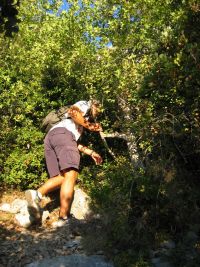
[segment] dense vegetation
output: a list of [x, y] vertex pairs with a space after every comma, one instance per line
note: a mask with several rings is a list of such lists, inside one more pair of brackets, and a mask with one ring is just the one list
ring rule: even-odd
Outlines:
[[[43, 153], [43, 134], [40, 128], [42, 119], [51, 109], [93, 96], [102, 101], [104, 110], [100, 118], [105, 132], [118, 134], [127, 138], [110, 138], [106, 140], [117, 156], [114, 160], [103, 146], [98, 135], [86, 133], [85, 141], [93, 146], [104, 156], [104, 165], [95, 168], [87, 157], [83, 157], [80, 179], [82, 184], [90, 193], [94, 202], [94, 207], [107, 216], [107, 239], [104, 244], [111, 252], [113, 247], [118, 248], [120, 252], [115, 257], [118, 266], [149, 266], [147, 253], [149, 246], [153, 247], [164, 238], [175, 238], [177, 243], [177, 255], [181, 256], [174, 259], [176, 266], [199, 266], [197, 257], [191, 261], [184, 252], [184, 235], [190, 230], [198, 232], [200, 228], [199, 220], [200, 216], [199, 168], [200, 154], [200, 92], [199, 88], [200, 84], [200, 41], [200, 6], [197, 0], [166, 1], [154, 0], [117, 1], [97, 0], [68, 1], [68, 11], [62, 10], [62, 1], [27, 0], [21, 1], [18, 10], [18, 22], [19, 31], [11, 37], [6, 37], [5, 27], [1, 28], [3, 32], [0, 37], [0, 128], [0, 156], [1, 182], [9, 186], [23, 189], [36, 187], [47, 178]], [[187, 250], [198, 244], [189, 244]], [[133, 145], [136, 156], [133, 161]], [[2, 19], [6, 24], [6, 16]]]

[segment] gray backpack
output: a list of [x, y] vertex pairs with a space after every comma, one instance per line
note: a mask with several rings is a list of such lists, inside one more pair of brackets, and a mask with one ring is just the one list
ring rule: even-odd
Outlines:
[[65, 116], [70, 106], [64, 106], [56, 110], [52, 110], [43, 120], [41, 126], [42, 131], [47, 133], [52, 127], [64, 119], [71, 118], [66, 116]]

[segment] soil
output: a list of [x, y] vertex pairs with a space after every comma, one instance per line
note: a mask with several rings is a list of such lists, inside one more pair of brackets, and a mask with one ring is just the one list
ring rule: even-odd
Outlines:
[[[52, 224], [58, 217], [59, 201], [55, 194], [45, 199], [42, 205], [50, 211], [49, 217], [42, 225], [33, 225], [27, 229], [18, 226], [15, 220], [15, 214], [0, 211], [0, 267], [12, 267], [25, 266], [25, 265], [35, 261], [58, 256], [69, 255], [75, 253], [90, 255], [91, 254], [102, 254], [102, 249], [104, 245], [104, 234], [105, 232], [102, 225], [98, 219], [76, 220], [73, 221], [67, 226], [56, 229], [52, 228]], [[3, 203], [12, 203], [17, 198], [25, 200], [24, 193], [16, 190], [2, 190], [0, 202]], [[67, 247], [66, 244], [75, 240], [81, 240], [80, 244], [75, 246]]]

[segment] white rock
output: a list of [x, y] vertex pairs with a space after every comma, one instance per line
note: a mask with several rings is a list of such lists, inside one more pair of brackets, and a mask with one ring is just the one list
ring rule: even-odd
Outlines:
[[42, 222], [43, 222], [48, 218], [50, 214], [49, 211], [45, 210], [44, 212], [43, 210], [42, 217]]
[[90, 200], [89, 196], [82, 190], [80, 188], [76, 188], [75, 190], [73, 204], [72, 202], [71, 212], [76, 218], [80, 220], [85, 218], [90, 212], [89, 206]]
[[4, 203], [0, 206], [0, 210], [6, 212], [10, 212], [11, 206], [10, 208], [10, 204], [6, 203]]
[[27, 208], [28, 204], [26, 200], [16, 199], [10, 204], [6, 203], [4, 203], [0, 206], [0, 210], [3, 211], [4, 211], [8, 212], [13, 213], [15, 214], [20, 212], [24, 214], [25, 212], [27, 215]]
[[22, 216], [23, 215], [29, 215], [29, 211], [28, 206], [25, 206], [23, 207], [19, 210], [19, 212]]
[[17, 214], [16, 213], [15, 218], [16, 220], [19, 225], [25, 228], [27, 228], [34, 222], [34, 218], [29, 215]]
[[11, 203], [11, 211], [9, 212], [16, 213], [21, 212], [22, 209], [26, 209], [26, 208], [28, 204], [26, 200], [16, 199]]

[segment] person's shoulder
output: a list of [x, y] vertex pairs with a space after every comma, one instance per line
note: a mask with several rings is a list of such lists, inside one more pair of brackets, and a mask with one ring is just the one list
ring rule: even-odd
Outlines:
[[81, 109], [81, 110], [84, 109], [85, 111], [86, 108], [90, 108], [90, 104], [89, 101], [83, 100], [77, 102], [73, 105], [75, 106]]
[[79, 105], [81, 106], [82, 105], [88, 105], [89, 103], [90, 102], [85, 100], [81, 100], [73, 104], [76, 106]]

